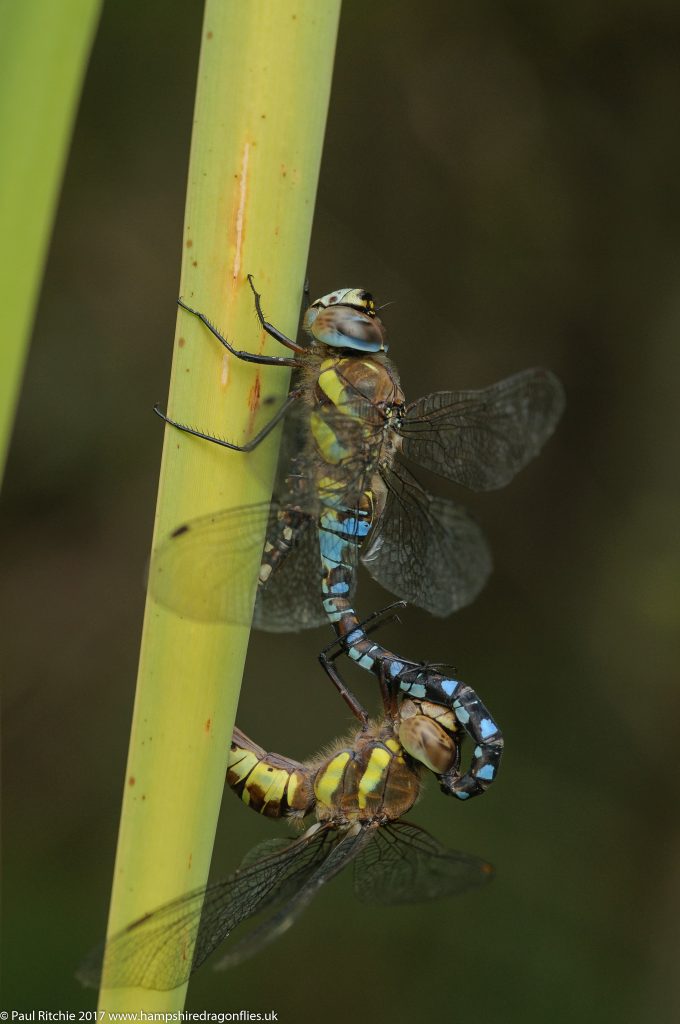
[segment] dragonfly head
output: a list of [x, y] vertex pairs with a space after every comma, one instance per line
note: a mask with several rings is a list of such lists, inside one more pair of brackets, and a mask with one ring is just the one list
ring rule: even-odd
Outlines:
[[359, 352], [386, 352], [388, 347], [384, 325], [377, 315], [374, 298], [369, 292], [359, 288], [343, 288], [328, 294], [312, 303], [306, 312], [303, 322], [303, 327], [316, 341], [329, 346]]
[[431, 702], [405, 698], [400, 707], [400, 723], [398, 731], [399, 739], [404, 749], [416, 760], [439, 776], [457, 766], [460, 756], [460, 748], [458, 740], [458, 726], [453, 712], [449, 709]]

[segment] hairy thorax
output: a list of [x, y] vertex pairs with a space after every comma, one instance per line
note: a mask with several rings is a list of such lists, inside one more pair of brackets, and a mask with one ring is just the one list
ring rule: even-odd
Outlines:
[[379, 354], [372, 356], [344, 356], [319, 346], [319, 357], [304, 383], [306, 401], [310, 409], [310, 454], [318, 461], [320, 474], [328, 476], [340, 490], [352, 490], [352, 501], [366, 488], [372, 489], [376, 483], [375, 474], [380, 466], [390, 465], [399, 444], [399, 437], [393, 427], [403, 408], [404, 398], [395, 369], [386, 356]]
[[420, 790], [419, 767], [407, 759], [391, 725], [386, 723], [378, 728], [358, 733], [351, 744], [336, 750], [319, 765], [314, 778], [315, 811], [319, 821], [333, 821], [340, 824], [377, 821], [382, 822], [396, 820], [408, 811], [416, 801]]

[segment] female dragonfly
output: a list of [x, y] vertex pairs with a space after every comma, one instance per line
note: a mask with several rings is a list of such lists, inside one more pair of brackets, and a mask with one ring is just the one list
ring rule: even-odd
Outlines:
[[[144, 915], [110, 939], [104, 951], [92, 953], [77, 973], [83, 984], [99, 985], [104, 959], [106, 987], [139, 987], [164, 990], [180, 986], [236, 928], [238, 931], [216, 968], [234, 967], [283, 933], [297, 918], [325, 884], [353, 862], [355, 892], [361, 902], [395, 904], [439, 900], [484, 884], [494, 875], [490, 864], [474, 856], [448, 850], [421, 828], [401, 820], [417, 800], [423, 759], [438, 773], [454, 769], [458, 759], [456, 724], [437, 714], [437, 708], [406, 700], [377, 722], [304, 763], [263, 750], [236, 728], [229, 758], [227, 783], [248, 806], [262, 815], [299, 821], [312, 812], [318, 820], [295, 839], [269, 839], [251, 850], [237, 870], [225, 880], [191, 892]], [[243, 936], [241, 925], [262, 912], [262, 920]], [[407, 747], [418, 750], [418, 762], [407, 751]]]

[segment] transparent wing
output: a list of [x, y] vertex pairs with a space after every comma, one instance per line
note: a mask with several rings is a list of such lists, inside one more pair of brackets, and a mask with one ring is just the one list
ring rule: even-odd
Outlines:
[[537, 454], [552, 434], [564, 408], [565, 400], [562, 385], [551, 372], [543, 369], [528, 369], [482, 390], [433, 393], [409, 405], [398, 429], [403, 438], [402, 452], [410, 459], [448, 479], [476, 490], [491, 490], [504, 486]]
[[355, 862], [354, 873], [354, 887], [357, 897], [363, 902], [386, 904], [398, 904], [422, 902], [458, 894], [486, 883], [493, 877], [493, 867], [483, 860], [471, 855], [448, 850], [423, 829], [409, 823], [396, 821], [377, 830], [373, 842], [365, 848]]
[[398, 596], [436, 615], [443, 617], [472, 602], [484, 585], [491, 571], [492, 561], [489, 548], [480, 527], [460, 506], [450, 500], [430, 495], [403, 466], [395, 465], [391, 471], [383, 470], [383, 478], [389, 491], [384, 513], [374, 527], [361, 558], [371, 574], [380, 584]]
[[[250, 623], [256, 596], [257, 600], [253, 622], [257, 628], [275, 631], [288, 631], [323, 624], [327, 622], [320, 593], [320, 560], [315, 518], [273, 502], [219, 511], [182, 524], [152, 554], [149, 576], [149, 589], [155, 600], [183, 617], [206, 622]], [[279, 514], [289, 511], [298, 525], [289, 552], [280, 561], [264, 587], [258, 588], [257, 574], [263, 550], [263, 538], [275, 541], [285, 525]]]
[[216, 965], [216, 969], [224, 969], [236, 966], [274, 940], [291, 927], [315, 896], [321, 887], [347, 866], [371, 840], [373, 829], [364, 826], [358, 833], [346, 835], [334, 845], [326, 859], [307, 879], [284, 904], [278, 912], [269, 917], [228, 950]]
[[227, 621], [244, 624], [250, 623], [257, 584], [257, 571], [266, 533], [276, 527], [278, 508], [269, 502], [219, 511], [190, 521], [179, 526], [153, 551], [149, 574], [149, 590], [156, 601], [180, 615], [200, 621]]
[[[286, 632], [310, 628], [327, 624], [328, 619], [323, 607], [320, 581], [321, 569], [318, 532], [316, 520], [309, 516], [301, 523], [291, 550], [274, 570], [264, 586], [258, 589], [253, 620], [253, 627], [272, 632]], [[270, 538], [276, 535], [276, 526], [270, 533]]]
[[[159, 545], [152, 555], [148, 587], [155, 600], [180, 615], [198, 621], [249, 624], [255, 602], [254, 626], [276, 632], [309, 628], [327, 623], [320, 587], [321, 569], [317, 529], [319, 502], [316, 482], [324, 469], [311, 449], [291, 455], [302, 442], [305, 426], [303, 410], [287, 419], [275, 501], [218, 511], [183, 524]], [[326, 499], [351, 509], [360, 500], [369, 474], [361, 451], [346, 459], [330, 481], [326, 480]], [[288, 551], [277, 559], [265, 586], [259, 586], [255, 567], [261, 562], [265, 540], [276, 546], [283, 538]], [[325, 424], [342, 434], [344, 444], [354, 445], [360, 432], [357, 424], [330, 410]], [[348, 561], [356, 565], [358, 548], [348, 545]], [[293, 525], [293, 536], [286, 540], [284, 532]]]
[[336, 829], [322, 827], [293, 841], [267, 840], [248, 854], [240, 868], [226, 880], [191, 892], [147, 914], [110, 939], [105, 950], [96, 950], [80, 967], [77, 976], [85, 985], [99, 986], [105, 955], [107, 984], [111, 987], [138, 987], [162, 990], [171, 989], [183, 984], [235, 927], [262, 910], [276, 908], [284, 899], [292, 901], [333, 851], [337, 835]]

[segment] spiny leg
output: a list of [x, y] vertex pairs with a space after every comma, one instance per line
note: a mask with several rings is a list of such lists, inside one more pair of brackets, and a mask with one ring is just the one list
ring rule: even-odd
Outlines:
[[368, 727], [369, 717], [366, 711], [353, 693], [349, 689], [335, 667], [332, 660], [327, 658], [323, 652], [319, 656], [320, 663], [340, 695], [355, 716], [362, 724], [362, 728]]
[[[400, 620], [397, 614], [386, 615], [395, 609], [406, 607], [406, 601], [398, 600], [372, 613], [359, 626], [369, 635], [382, 626]], [[347, 651], [341, 637], [337, 636], [334, 640], [323, 649], [319, 656], [322, 665], [334, 682], [332, 672], [337, 672], [334, 667], [334, 662]], [[382, 703], [386, 714], [396, 721], [398, 715], [396, 693], [388, 688], [382, 671], [379, 676]]]
[[[342, 697], [355, 715], [362, 723], [364, 728], [368, 723], [368, 716], [365, 710], [354, 695], [349, 689], [335, 667], [335, 661], [344, 651], [341, 641], [337, 637], [322, 650], [318, 656], [320, 663]], [[407, 602], [397, 601], [384, 608], [371, 614], [361, 625], [364, 627], [371, 623], [368, 627], [367, 634], [386, 622], [397, 618], [396, 614], [388, 619], [381, 618], [385, 613], [399, 607], [404, 607]], [[384, 708], [386, 712], [394, 717], [396, 710], [393, 698], [386, 689], [381, 687]], [[329, 652], [334, 648], [338, 648], [334, 653], [329, 656]], [[374, 623], [377, 618], [381, 621]]]
[[242, 452], [249, 452], [255, 449], [271, 432], [281, 421], [292, 406], [302, 393], [302, 389], [293, 389], [276, 413], [254, 437], [243, 445], [238, 445], [174, 420], [162, 411], [157, 403], [154, 407], [154, 412], [166, 423], [182, 431], [231, 450]]
[[[258, 364], [297, 367], [304, 365], [301, 360], [289, 357], [267, 356], [255, 354], [235, 349], [202, 312], [188, 306], [180, 297], [177, 302], [182, 309], [198, 318], [221, 344], [234, 356], [244, 361]], [[268, 329], [268, 325], [261, 321], [265, 330], [287, 347], [293, 347], [293, 343], [288, 344], [289, 340], [275, 332], [274, 328]], [[299, 346], [295, 346], [295, 351], [304, 352]]]
[[261, 295], [256, 291], [252, 275], [248, 273], [247, 278], [254, 296], [255, 308], [258, 319], [263, 330], [276, 340], [293, 351], [304, 354], [307, 350], [290, 339], [266, 320], [263, 313], [261, 305]]

